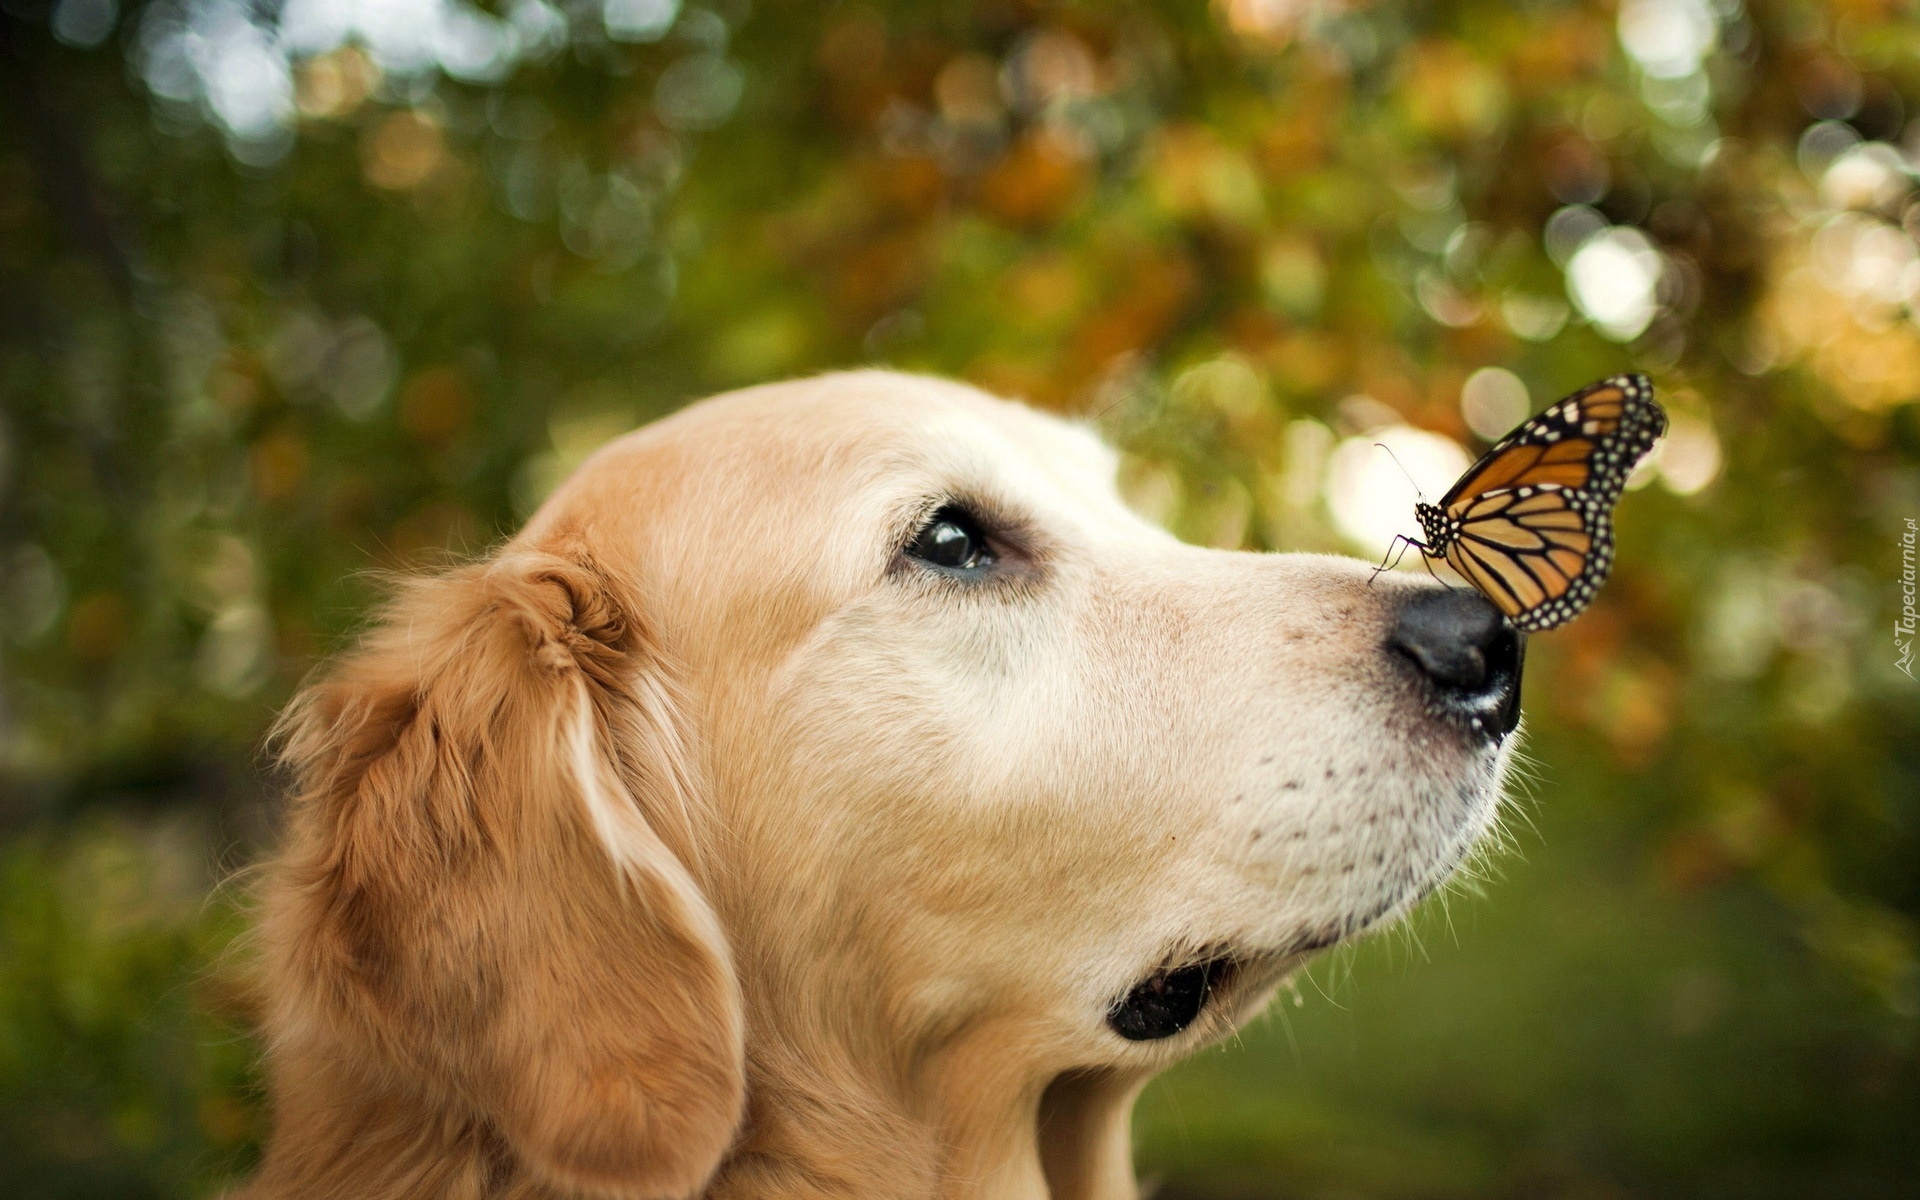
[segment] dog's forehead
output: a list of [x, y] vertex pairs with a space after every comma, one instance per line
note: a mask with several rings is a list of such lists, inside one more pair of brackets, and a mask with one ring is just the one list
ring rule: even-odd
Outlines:
[[1121, 504], [1115, 486], [1119, 457], [1090, 427], [979, 394], [957, 396], [956, 402], [912, 407], [891, 414], [870, 459], [879, 479], [878, 495], [908, 499], [936, 493], [1003, 506], [1046, 523], [1060, 521], [1089, 534], [1120, 534], [1136, 532], [1141, 522]]
[[806, 512], [846, 530], [889, 524], [902, 508], [923, 507], [928, 500], [975, 500], [1008, 508], [1043, 522], [1058, 522], [1096, 538], [1139, 536], [1147, 527], [1122, 503], [1114, 486], [1118, 457], [1091, 428], [949, 381], [883, 371], [860, 371], [758, 387], [714, 398], [621, 440], [635, 450], [671, 444], [683, 479], [699, 491], [730, 484], [747, 495], [774, 486], [796, 517]]

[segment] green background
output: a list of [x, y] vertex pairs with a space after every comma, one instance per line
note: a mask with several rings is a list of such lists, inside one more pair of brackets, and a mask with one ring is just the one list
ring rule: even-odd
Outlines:
[[235, 939], [239, 871], [270, 841], [277, 783], [262, 731], [307, 668], [350, 635], [391, 572], [478, 552], [514, 527], [567, 468], [605, 437], [723, 387], [865, 362], [947, 374], [1097, 422], [1124, 451], [1128, 495], [1190, 540], [1257, 549], [1347, 549], [1337, 449], [1410, 425], [1477, 451], [1475, 388], [1521, 385], [1533, 408], [1615, 369], [1652, 373], [1677, 429], [1659, 468], [1619, 506], [1620, 565], [1589, 613], [1529, 647], [1527, 770], [1502, 849], [1403, 928], [1328, 956], [1245, 1035], [1167, 1075], [1143, 1099], [1136, 1127], [1142, 1173], [1178, 1197], [1883, 1197], [1920, 1182], [1920, 703], [1898, 661], [1902, 536], [1920, 507], [1920, 9], [1894, 0], [1105, 3], [683, 4], [637, 0], [397, 5], [434, 37], [315, 23], [339, 5], [3, 0], [0, 27], [0, 1150], [9, 1196], [205, 1196], [251, 1162], [264, 1122]]

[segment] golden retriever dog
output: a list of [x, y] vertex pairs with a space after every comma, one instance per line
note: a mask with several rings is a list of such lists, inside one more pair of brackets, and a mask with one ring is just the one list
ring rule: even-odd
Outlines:
[[1087, 430], [953, 383], [871, 370], [756, 388], [705, 401], [608, 444], [566, 481], [521, 532], [483, 561], [407, 584], [360, 644], [320, 673], [281, 719], [280, 744], [299, 781], [280, 850], [264, 870], [258, 926], [274, 1129], [246, 1198], [1117, 1198], [1137, 1195], [1129, 1153], [1129, 1108], [1151, 1075], [1246, 1022], [1313, 952], [1398, 916], [1447, 878], [1493, 821], [1518, 704], [1521, 640], [1478, 595], [1339, 557], [1228, 552], [1185, 545], [1124, 508], [1112, 483], [1117, 459]]

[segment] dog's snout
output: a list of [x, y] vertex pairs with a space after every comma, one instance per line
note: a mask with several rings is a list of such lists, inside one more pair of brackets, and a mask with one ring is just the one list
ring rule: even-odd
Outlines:
[[1519, 719], [1519, 682], [1524, 645], [1521, 637], [1493, 605], [1476, 592], [1463, 589], [1427, 589], [1409, 598], [1397, 611], [1389, 641], [1392, 648], [1412, 661], [1446, 698], [1476, 718], [1476, 726], [1488, 719], [1500, 735], [1512, 731]]

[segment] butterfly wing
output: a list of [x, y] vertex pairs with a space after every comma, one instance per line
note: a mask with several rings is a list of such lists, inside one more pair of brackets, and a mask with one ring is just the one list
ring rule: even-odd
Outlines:
[[1533, 632], [1563, 624], [1584, 608], [1610, 568], [1612, 548], [1610, 508], [1603, 506], [1584, 512], [1576, 506], [1565, 489], [1542, 489], [1521, 496], [1520, 489], [1501, 489], [1483, 495], [1464, 510], [1457, 534], [1448, 541], [1443, 557], [1501, 609], [1517, 627]]
[[1435, 549], [1523, 630], [1538, 631], [1562, 624], [1583, 610], [1610, 570], [1613, 548], [1611, 516], [1628, 475], [1667, 427], [1645, 375], [1612, 376], [1557, 402], [1504, 437], [1459, 480], [1440, 503], [1447, 534]]

